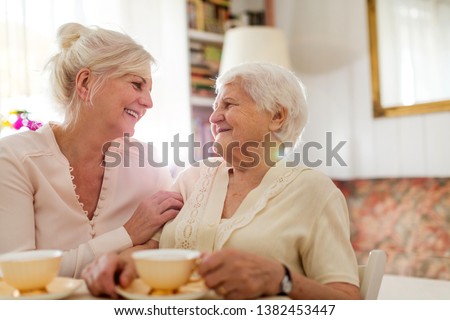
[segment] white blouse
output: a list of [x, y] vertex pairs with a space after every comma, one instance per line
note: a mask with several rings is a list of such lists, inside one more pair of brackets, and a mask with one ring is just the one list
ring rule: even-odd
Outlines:
[[176, 218], [165, 225], [160, 240], [160, 248], [192, 248], [203, 251], [210, 252], [226, 247], [232, 247], [275, 259], [304, 275], [321, 283], [346, 282], [359, 286], [357, 263], [350, 241], [349, 218], [345, 199], [340, 191], [329, 178], [318, 172], [302, 166], [289, 167], [284, 158], [268, 171], [259, 185], [248, 194], [232, 217], [228, 219], [221, 219], [228, 183], [228, 168], [223, 161], [218, 167], [209, 167], [202, 163], [197, 167], [190, 168], [181, 173], [176, 183], [176, 187], [183, 195], [185, 205]]
[[[143, 198], [163, 189], [169, 189], [172, 182], [169, 171], [165, 168], [152, 167], [147, 160], [148, 154], [140, 154], [135, 146], [127, 149], [123, 149], [123, 140], [118, 140], [122, 146], [115, 148], [110, 147], [111, 157], [104, 159], [110, 163], [122, 160], [120, 165], [105, 168], [101, 191], [93, 219], [88, 219], [76, 195], [76, 188], [72, 181], [69, 163], [59, 148], [50, 125], [46, 125], [35, 132], [30, 131], [16, 134], [0, 139], [0, 253], [38, 249], [59, 249], [64, 250], [61, 266], [60, 276], [79, 277], [83, 268], [96, 257], [107, 252], [119, 252], [132, 246], [132, 242], [123, 225], [131, 216]], [[124, 165], [124, 152], [128, 152], [129, 166]]]

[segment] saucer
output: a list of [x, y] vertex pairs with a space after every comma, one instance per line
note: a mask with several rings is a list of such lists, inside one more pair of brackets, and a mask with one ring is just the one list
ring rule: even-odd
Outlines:
[[208, 293], [208, 289], [207, 289], [202, 281], [190, 282], [180, 287], [179, 292], [172, 294], [152, 294], [151, 289], [142, 279], [138, 278], [133, 281], [127, 288], [123, 288], [119, 286], [116, 286], [116, 292], [126, 299], [137, 300], [188, 300], [199, 299], [203, 297]]
[[75, 279], [62, 277], [56, 277], [48, 286], [47, 284], [46, 290], [38, 290], [22, 293], [5, 282], [0, 279], [0, 299], [9, 300], [13, 299], [14, 300], [32, 299], [33, 300], [49, 300], [62, 299], [67, 297], [71, 294], [77, 289], [78, 289], [82, 282], [82, 280]]

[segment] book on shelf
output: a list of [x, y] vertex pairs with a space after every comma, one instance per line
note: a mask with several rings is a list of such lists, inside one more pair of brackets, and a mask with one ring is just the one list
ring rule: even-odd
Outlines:
[[247, 10], [240, 13], [231, 15], [227, 21], [226, 21], [224, 26], [225, 30], [237, 27], [250, 26], [257, 26], [266, 24], [266, 15], [265, 11], [253, 11]]
[[200, 64], [202, 65], [192, 65], [191, 68], [191, 73], [192, 75], [203, 76], [208, 76], [210, 77], [215, 75], [213, 73], [212, 75], [210, 68], [207, 67], [207, 66]]
[[[205, 43], [194, 41], [190, 41], [190, 62], [191, 66], [199, 67], [195, 70], [202, 72], [204, 74], [209, 73], [207, 74], [214, 76], [218, 74], [221, 56], [222, 49], [220, 45], [215, 44]], [[209, 70], [200, 71], [200, 68], [204, 68]]]
[[188, 25], [190, 29], [197, 29], [197, 18], [196, 5], [195, 0], [188, 0], [187, 3], [187, 9]]
[[230, 0], [187, 0], [188, 22], [189, 28], [207, 32], [220, 33], [224, 33], [224, 24], [229, 19], [230, 13]]
[[239, 15], [239, 19], [244, 22], [245, 22], [245, 25], [255, 25], [253, 26], [260, 25], [265, 25], [265, 12], [263, 11], [252, 11], [249, 10], [245, 11]]
[[221, 48], [220, 44], [205, 43], [192, 40], [190, 43], [190, 53], [191, 75], [191, 80], [192, 94], [204, 97], [215, 97], [215, 92], [214, 86], [215, 84], [215, 80], [218, 75], [222, 48]]
[[205, 63], [212, 69], [218, 71], [219, 69], [220, 62], [222, 50], [222, 48], [216, 45], [208, 44], [204, 46], [204, 55]]
[[191, 82], [193, 85], [208, 86], [213, 87], [215, 83], [215, 80], [211, 78], [207, 77], [191, 75]]
[[214, 88], [210, 86], [198, 85], [193, 85], [192, 88], [192, 94], [196, 96], [212, 98], [216, 97], [215, 96], [215, 90]]

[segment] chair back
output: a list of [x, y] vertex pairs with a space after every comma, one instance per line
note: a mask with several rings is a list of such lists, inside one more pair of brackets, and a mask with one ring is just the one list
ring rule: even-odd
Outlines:
[[363, 265], [359, 265], [359, 269], [360, 291], [362, 299], [367, 300], [376, 300], [378, 296], [379, 291], [384, 273], [386, 262], [386, 255], [384, 251], [378, 249], [376, 250], [372, 250], [369, 254], [367, 264]]

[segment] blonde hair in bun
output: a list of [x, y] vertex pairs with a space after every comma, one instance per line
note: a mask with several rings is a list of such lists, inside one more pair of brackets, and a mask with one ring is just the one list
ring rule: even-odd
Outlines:
[[60, 27], [57, 33], [57, 39], [60, 49], [66, 49], [70, 48], [73, 44], [75, 42], [80, 38], [81, 34], [87, 30], [89, 30], [82, 25], [77, 23], [68, 23]]

